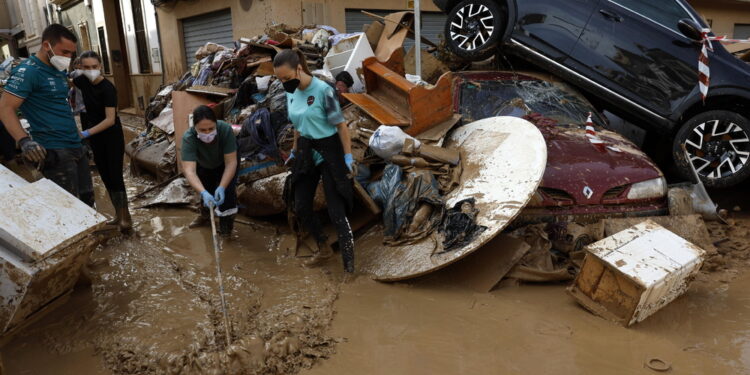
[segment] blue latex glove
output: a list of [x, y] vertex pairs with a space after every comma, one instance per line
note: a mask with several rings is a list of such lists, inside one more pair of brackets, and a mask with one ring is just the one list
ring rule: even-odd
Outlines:
[[85, 139], [90, 137], [90, 132], [87, 130], [85, 130], [81, 132], [82, 138]]
[[284, 164], [284, 165], [288, 165], [288, 164], [291, 160], [295, 158], [294, 150], [291, 150], [289, 155], [287, 159]]
[[214, 196], [215, 201], [217, 206], [219, 206], [223, 204], [225, 200], [225, 188], [221, 186], [220, 186], [216, 188]]
[[353, 157], [351, 153], [348, 153], [344, 155], [344, 159], [347, 167], [351, 173], [353, 170], [353, 161], [354, 163]]
[[213, 195], [211, 195], [208, 191], [204, 190], [201, 194], [204, 206], [211, 208], [217, 205]]

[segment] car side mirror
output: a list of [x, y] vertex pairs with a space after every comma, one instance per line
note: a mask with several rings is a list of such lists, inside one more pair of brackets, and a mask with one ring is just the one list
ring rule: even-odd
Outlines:
[[681, 19], [678, 23], [678, 28], [684, 36], [694, 41], [702, 41], [702, 27], [692, 19], [686, 19]]

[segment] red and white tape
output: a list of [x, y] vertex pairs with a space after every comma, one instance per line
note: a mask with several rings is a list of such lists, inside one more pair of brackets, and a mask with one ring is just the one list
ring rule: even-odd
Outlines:
[[731, 44], [740, 43], [750, 43], [750, 39], [732, 39], [725, 36], [711, 36], [707, 35], [712, 31], [710, 29], [706, 28], [701, 31], [702, 39], [701, 52], [699, 56], [699, 62], [698, 66], [699, 74], [699, 85], [701, 97], [704, 102], [707, 96], [710, 85], [710, 76], [709, 57], [708, 52], [714, 52], [711, 41], [717, 41], [721, 43]]

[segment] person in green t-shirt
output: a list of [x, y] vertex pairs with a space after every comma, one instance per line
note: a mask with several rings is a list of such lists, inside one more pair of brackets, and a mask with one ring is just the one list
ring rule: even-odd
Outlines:
[[190, 185], [201, 195], [202, 203], [199, 216], [190, 224], [191, 228], [210, 224], [210, 214], [209, 209], [214, 209], [219, 219], [219, 234], [226, 237], [231, 235], [235, 216], [238, 210], [237, 205], [236, 187], [238, 162], [237, 157], [237, 143], [230, 124], [216, 119], [212, 110], [206, 106], [198, 106], [193, 113], [193, 126], [183, 135], [181, 151], [181, 157], [183, 172]]

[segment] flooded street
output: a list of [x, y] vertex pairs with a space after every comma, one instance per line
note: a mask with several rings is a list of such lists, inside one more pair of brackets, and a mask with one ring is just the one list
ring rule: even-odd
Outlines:
[[[223, 243], [222, 264], [233, 342], [227, 349], [215, 273], [210, 229], [187, 229], [196, 212], [185, 208], [134, 209], [135, 235], [113, 239], [93, 252], [87, 273], [91, 285], [81, 281], [66, 303], [5, 341], [1, 351], [4, 374], [295, 374], [589, 374], [655, 374], [645, 364], [653, 359], [665, 362], [676, 374], [750, 374], [750, 273], [745, 272], [750, 254], [750, 214], [733, 212], [729, 225], [707, 223], [713, 242], [718, 243], [718, 254], [709, 259], [687, 293], [631, 329], [615, 325], [584, 310], [564, 291], [567, 284], [503, 285], [489, 293], [479, 293], [464, 284], [451, 267], [412, 281], [392, 284], [375, 282], [362, 273], [351, 279], [344, 278], [338, 254], [321, 268], [305, 269], [289, 247], [289, 232], [283, 221], [261, 221], [244, 218], [236, 227], [236, 237]], [[750, 208], [744, 188], [720, 197], [719, 203], [738, 202]], [[101, 188], [97, 196], [100, 210], [109, 214], [113, 211]], [[131, 196], [143, 189], [142, 181], [127, 179]], [[491, 244], [481, 251], [500, 251]]]

